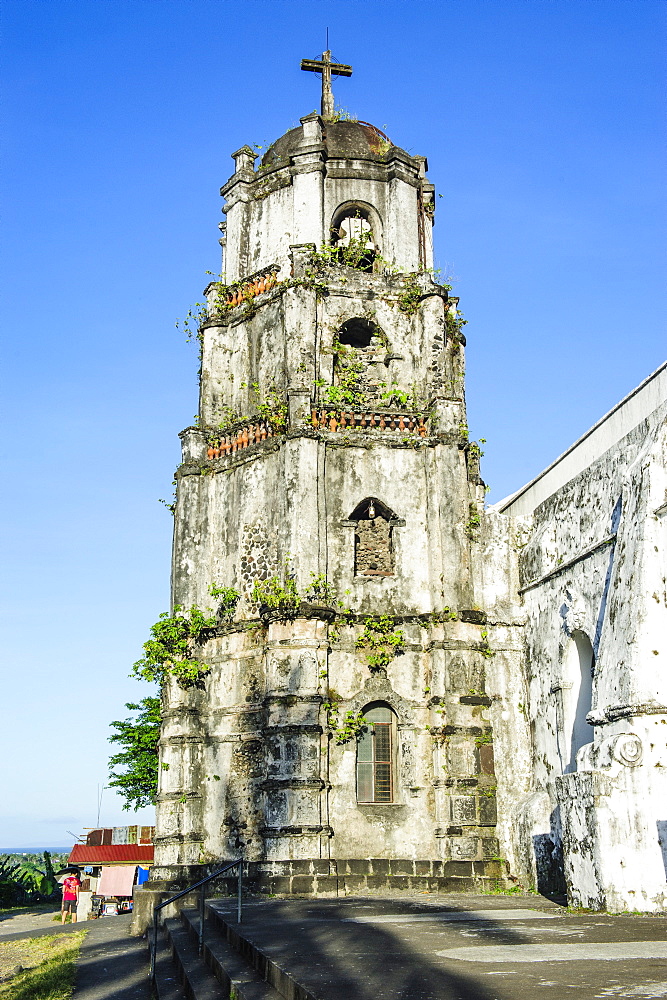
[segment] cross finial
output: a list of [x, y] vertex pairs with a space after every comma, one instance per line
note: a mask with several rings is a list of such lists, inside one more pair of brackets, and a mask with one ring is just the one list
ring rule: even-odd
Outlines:
[[319, 60], [302, 59], [301, 64], [301, 69], [322, 74], [322, 89], [321, 114], [324, 119], [332, 118], [334, 114], [334, 101], [331, 84], [332, 76], [352, 76], [352, 66], [331, 62], [331, 51], [327, 49]]

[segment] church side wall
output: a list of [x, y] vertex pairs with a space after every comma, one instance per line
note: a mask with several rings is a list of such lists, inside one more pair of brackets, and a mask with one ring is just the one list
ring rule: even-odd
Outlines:
[[[667, 479], [665, 455], [667, 406], [663, 406], [534, 512], [532, 535], [521, 556], [522, 587], [527, 616], [527, 671], [534, 760], [535, 793], [524, 805], [526, 836], [530, 828], [536, 849], [537, 878], [544, 883], [554, 878], [565, 843], [565, 869], [571, 897], [582, 906], [649, 909], [664, 906], [665, 869], [660, 849], [663, 793], [657, 787], [667, 765], [667, 676], [658, 664], [666, 654], [667, 612], [663, 515], [655, 514], [665, 502]], [[595, 815], [597, 809], [619, 814], [616, 835]], [[589, 808], [588, 820], [579, 813]]]

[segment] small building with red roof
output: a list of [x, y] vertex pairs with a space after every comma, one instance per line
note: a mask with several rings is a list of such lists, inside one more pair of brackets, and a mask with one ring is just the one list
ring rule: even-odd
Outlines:
[[69, 856], [69, 863], [73, 865], [86, 866], [119, 865], [123, 864], [132, 865], [152, 865], [154, 857], [154, 845], [120, 844], [99, 845], [75, 844]]

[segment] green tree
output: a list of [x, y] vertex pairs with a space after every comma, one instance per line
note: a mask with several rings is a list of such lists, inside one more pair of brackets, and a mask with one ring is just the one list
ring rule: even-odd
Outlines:
[[[149, 696], [136, 703], [126, 703], [126, 708], [139, 713], [123, 721], [115, 721], [110, 724], [116, 731], [108, 740], [122, 746], [122, 751], [111, 756], [109, 761], [110, 777], [109, 786], [116, 788], [125, 801], [123, 809], [129, 810], [155, 804], [158, 778], [158, 747], [161, 723], [160, 698], [156, 696]], [[115, 768], [124, 768], [120, 772]]]
[[51, 861], [51, 856], [48, 851], [43, 851], [43, 869], [38, 867], [34, 861], [21, 858], [16, 864], [13, 860], [13, 856], [7, 855], [0, 857], [0, 905], [11, 905], [18, 902], [32, 902], [52, 896], [58, 887]]

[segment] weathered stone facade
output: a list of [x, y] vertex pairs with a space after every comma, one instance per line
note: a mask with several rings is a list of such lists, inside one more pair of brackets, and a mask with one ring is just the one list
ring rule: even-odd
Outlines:
[[615, 408], [541, 476], [499, 507], [522, 524], [525, 533], [520, 554], [520, 590], [526, 610], [526, 707], [531, 723], [532, 786], [530, 795], [513, 806], [523, 867], [542, 885], [554, 884], [564, 875], [571, 902], [595, 909], [656, 911], [667, 908], [667, 674], [663, 664], [667, 626], [667, 364]]
[[[496, 785], [486, 672], [497, 636], [499, 655], [519, 669], [517, 614], [506, 587], [485, 584], [477, 537], [484, 497], [476, 450], [468, 443], [463, 389], [464, 341], [456, 320], [456, 300], [427, 273], [433, 192], [425, 177], [425, 159], [382, 144], [372, 127], [351, 123], [328, 125], [314, 114], [270, 149], [261, 170], [253, 171], [250, 152], [235, 153], [238, 171], [222, 191], [227, 196], [226, 274], [240, 280], [251, 271], [261, 275], [233, 288], [252, 288], [252, 296], [226, 292], [222, 309], [217, 285], [209, 287], [209, 316], [202, 328], [200, 427], [185, 430], [175, 513], [173, 603], [205, 608], [211, 582], [236, 588], [241, 596], [233, 623], [222, 623], [199, 652], [211, 669], [200, 688], [165, 687], [161, 777], [155, 875], [166, 877], [239, 853], [256, 864], [319, 859], [426, 859], [431, 873], [434, 863], [466, 863], [468, 875], [497, 875]], [[346, 211], [371, 218], [375, 264], [348, 267], [336, 257], [312, 256]], [[377, 792], [357, 792], [357, 738], [344, 736], [345, 721], [378, 705], [386, 714], [381, 744], [366, 743], [365, 775], [377, 775]], [[254, 582], [287, 574], [301, 596], [297, 608], [261, 608], [253, 597]], [[325, 597], [308, 596], [309, 584], [326, 579]], [[511, 558], [505, 539], [495, 543], [497, 561]], [[388, 653], [376, 646], [389, 636], [398, 640]]]
[[[154, 877], [173, 879], [242, 852], [260, 883], [262, 871], [284, 879], [288, 891], [328, 891], [405, 862], [405, 878], [458, 876], [498, 877], [500, 857], [525, 884], [568, 889], [572, 901], [595, 907], [657, 909], [666, 906], [664, 865], [667, 692], [659, 664], [665, 653], [665, 374], [598, 431], [498, 509], [485, 509], [478, 448], [468, 441], [464, 393], [464, 347], [454, 297], [429, 274], [434, 199], [424, 160], [388, 144], [371, 125], [326, 122], [314, 113], [270, 147], [257, 171], [248, 146], [235, 154], [236, 172], [223, 189], [227, 219], [223, 245], [228, 287], [211, 284], [201, 335], [200, 425], [182, 431], [183, 461], [177, 473], [172, 589], [174, 605], [207, 607], [212, 582], [239, 592], [235, 614], [209, 633], [198, 654], [211, 669], [198, 688], [166, 683]], [[369, 246], [358, 267], [347, 266], [339, 247], [353, 219]], [[290, 600], [262, 604], [257, 581], [290, 588]], [[360, 713], [381, 720], [358, 741]]]

